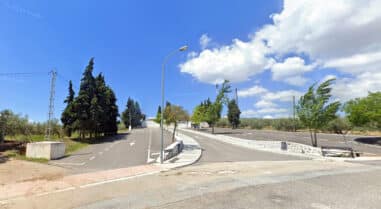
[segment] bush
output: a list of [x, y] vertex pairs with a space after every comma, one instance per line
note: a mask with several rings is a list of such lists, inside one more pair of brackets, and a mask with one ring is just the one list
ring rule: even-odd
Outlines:
[[336, 119], [329, 122], [324, 128], [324, 130], [333, 133], [340, 134], [344, 134], [348, 131], [351, 130], [351, 125], [349, 121], [345, 118], [336, 118]]

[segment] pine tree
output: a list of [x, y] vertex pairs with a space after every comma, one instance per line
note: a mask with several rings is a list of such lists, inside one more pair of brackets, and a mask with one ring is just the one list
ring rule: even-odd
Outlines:
[[228, 115], [227, 113], [229, 123], [230, 123], [233, 129], [238, 127], [238, 126], [240, 123], [240, 115], [241, 113], [239, 108], [236, 102], [236, 100], [230, 100], [228, 104]]
[[128, 98], [126, 109], [122, 114], [122, 120], [125, 125], [125, 127], [129, 127], [131, 122], [131, 125], [133, 128], [141, 125], [141, 120], [143, 119], [143, 115], [141, 111], [139, 103], [130, 98]]
[[94, 100], [95, 94], [95, 80], [92, 73], [94, 65], [94, 60], [95, 59], [91, 58], [87, 67], [86, 68], [81, 81], [80, 89], [78, 95], [74, 101], [74, 104], [76, 112], [76, 116], [75, 129], [79, 131], [81, 138], [84, 138], [86, 133], [89, 133], [91, 137], [96, 125], [93, 114], [96, 110], [97, 102], [95, 98]]
[[155, 122], [160, 123], [161, 121], [161, 107], [159, 104], [158, 108], [155, 120]]
[[65, 100], [64, 99], [64, 103], [66, 103], [66, 106], [61, 116], [61, 121], [63, 125], [64, 130], [66, 135], [70, 137], [72, 133], [73, 129], [73, 125], [75, 121], [76, 117], [75, 116], [75, 111], [73, 103], [74, 101], [75, 93], [73, 89], [72, 81], [69, 81], [69, 94]]

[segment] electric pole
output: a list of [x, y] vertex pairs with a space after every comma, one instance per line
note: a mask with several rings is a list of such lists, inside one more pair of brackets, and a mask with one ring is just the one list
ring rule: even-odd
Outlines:
[[295, 96], [293, 96], [293, 101], [292, 99], [293, 103], [293, 118], [294, 132], [296, 132], [296, 120], [295, 105]]
[[51, 140], [52, 125], [52, 121], [54, 117], [54, 107], [55, 89], [55, 85], [57, 73], [55, 70], [53, 70], [49, 73], [51, 76], [50, 91], [49, 106], [48, 119], [47, 123], [46, 136], [46, 140]]
[[238, 107], [238, 97], [237, 88], [235, 88], [235, 100]]

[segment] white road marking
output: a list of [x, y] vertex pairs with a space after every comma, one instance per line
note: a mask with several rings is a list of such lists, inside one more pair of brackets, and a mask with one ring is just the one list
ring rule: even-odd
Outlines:
[[86, 188], [100, 185], [114, 182], [127, 180], [136, 178], [150, 175], [159, 173], [162, 171], [152, 171], [154, 172], [150, 172], [136, 175], [132, 176], [124, 177], [116, 179], [107, 180], [99, 182], [87, 184], [86, 185], [78, 186], [81, 188]]
[[70, 165], [77, 166], [81, 166], [87, 164], [84, 162], [80, 163], [76, 163], [66, 162], [67, 163], [63, 162], [51, 162], [48, 164], [59, 165]]
[[147, 159], [147, 163], [155, 162], [153, 161], [156, 159], [152, 159], [151, 156], [151, 151], [150, 147], [151, 149], [152, 134], [152, 129], [149, 129], [149, 142], [148, 146]]
[[103, 150], [105, 151], [109, 151], [109, 148], [107, 147]]
[[130, 143], [130, 146], [134, 146], [135, 145], [135, 141], [134, 141]]
[[95, 156], [93, 156], [89, 158], [90, 161], [95, 159]]
[[102, 151], [97, 153], [100, 155], [104, 154], [103, 153]]
[[61, 189], [50, 192], [40, 193], [42, 194], [38, 194], [35, 196], [43, 196], [51, 194], [63, 192], [73, 190], [76, 188], [74, 187], [69, 187], [67, 188]]

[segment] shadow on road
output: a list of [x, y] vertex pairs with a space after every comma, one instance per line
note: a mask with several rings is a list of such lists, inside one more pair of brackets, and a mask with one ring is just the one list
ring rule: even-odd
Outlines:
[[0, 163], [4, 163], [8, 161], [10, 159], [6, 156], [1, 156], [0, 154]]
[[76, 138], [78, 139], [73, 139], [73, 141], [82, 142], [90, 144], [99, 144], [112, 142], [124, 139], [130, 133], [120, 133], [114, 136], [109, 136], [97, 138], [89, 139], [88, 138], [84, 139]]
[[354, 139], [357, 143], [358, 142], [366, 144], [377, 145], [381, 146], [381, 137], [362, 137]]

